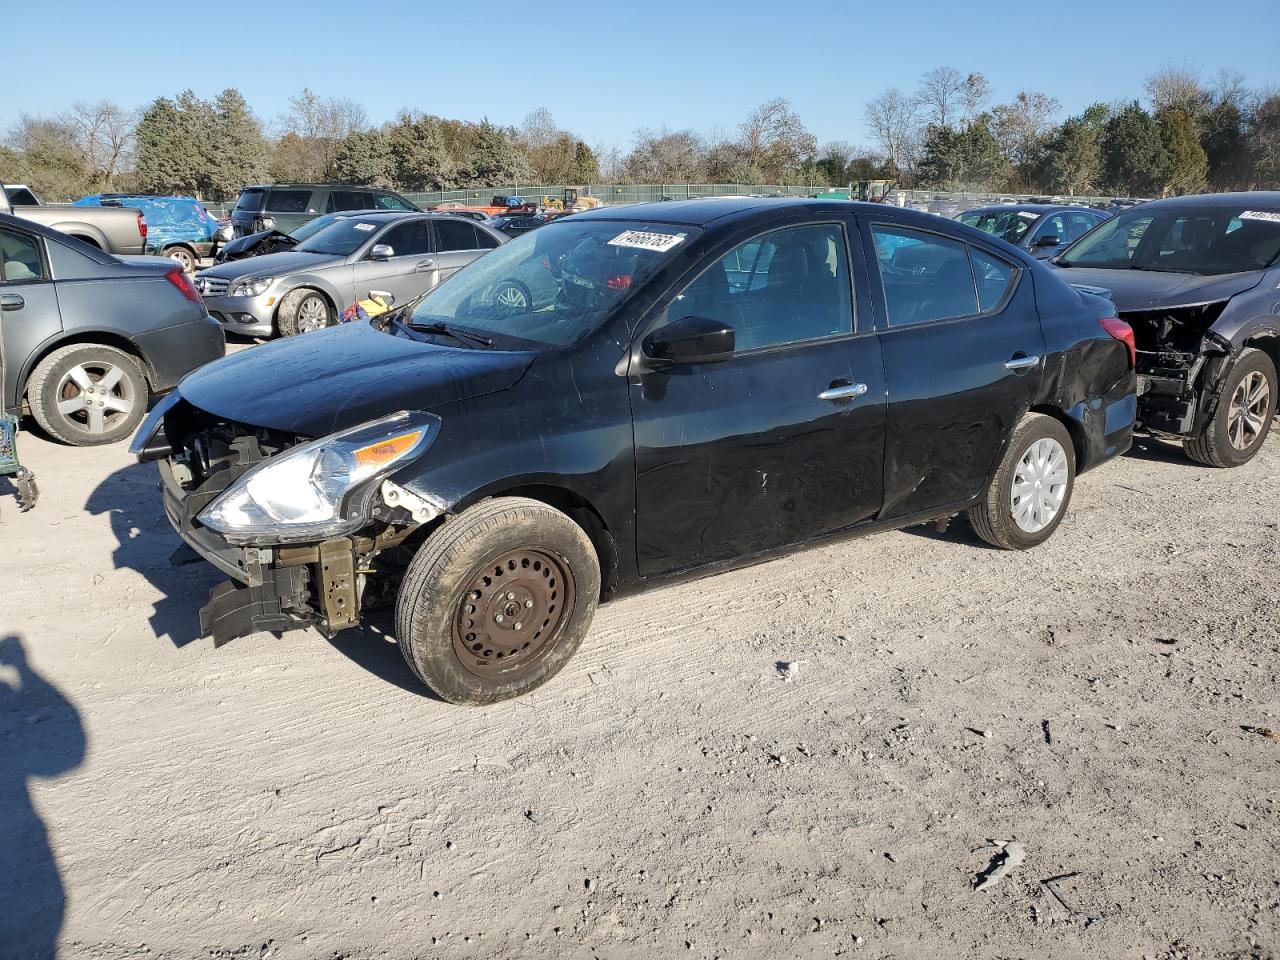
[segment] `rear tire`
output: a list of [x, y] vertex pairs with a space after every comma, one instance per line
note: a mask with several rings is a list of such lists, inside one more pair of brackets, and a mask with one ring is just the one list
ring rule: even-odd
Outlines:
[[290, 292], [281, 299], [277, 317], [277, 326], [281, 336], [292, 336], [332, 326], [336, 319], [333, 311], [324, 295], [315, 289], [302, 288]]
[[134, 357], [114, 347], [95, 344], [73, 344], [55, 350], [37, 365], [28, 384], [27, 397], [32, 414], [42, 429], [52, 437], [66, 444], [84, 446], [108, 444], [130, 437], [145, 415], [149, 400], [148, 386]]
[[184, 247], [174, 247], [166, 251], [166, 256], [179, 264], [186, 273], [193, 274], [198, 266], [198, 260], [194, 252], [188, 248]]
[[585, 532], [569, 516], [538, 501], [508, 496], [482, 502], [447, 521], [424, 542], [408, 568], [396, 603], [396, 637], [403, 655], [414, 674], [444, 700], [457, 704], [484, 705], [522, 695], [550, 680], [577, 651], [593, 619], [600, 592], [600, 570], [596, 552]]
[[1217, 398], [1217, 405], [1213, 416], [1200, 436], [1183, 440], [1184, 450], [1191, 459], [1204, 465], [1222, 468], [1241, 466], [1253, 459], [1264, 443], [1276, 411], [1277, 395], [1277, 373], [1274, 362], [1260, 349], [1246, 348], [1231, 371]]
[[1022, 550], [1039, 545], [1051, 536], [1067, 512], [1074, 486], [1076, 465], [1074, 446], [1069, 432], [1059, 421], [1049, 416], [1035, 413], [1026, 415], [1017, 427], [983, 501], [969, 511], [971, 525], [982, 540], [1001, 549]]

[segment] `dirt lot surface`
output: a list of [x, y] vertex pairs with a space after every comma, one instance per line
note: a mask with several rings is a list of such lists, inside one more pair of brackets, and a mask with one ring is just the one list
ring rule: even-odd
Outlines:
[[[196, 613], [218, 576], [205, 566], [168, 567], [177, 540], [160, 514], [152, 467], [132, 465], [123, 446], [78, 451], [23, 438], [45, 494], [36, 512], [20, 514], [0, 481], [0, 532], [6, 571], [0, 655], [0, 957], [38, 956], [55, 936], [63, 958], [949, 957], [1274, 958], [1280, 945], [1280, 741], [1257, 729], [1280, 730], [1277, 551], [1280, 547], [1280, 440], [1247, 468], [1219, 472], [1191, 465], [1176, 450], [1144, 449], [1081, 480], [1069, 520], [1046, 546], [1022, 556], [984, 548], [962, 521], [945, 534], [922, 528], [820, 547], [779, 561], [603, 606], [585, 646], [557, 680], [526, 698], [483, 710], [446, 706], [418, 689], [392, 643], [374, 629], [328, 641], [310, 631], [242, 639], [217, 650], [196, 636]], [[1018, 851], [1026, 857], [993, 886], [975, 891], [977, 874]], [[1020, 842], [999, 856], [991, 841]]]

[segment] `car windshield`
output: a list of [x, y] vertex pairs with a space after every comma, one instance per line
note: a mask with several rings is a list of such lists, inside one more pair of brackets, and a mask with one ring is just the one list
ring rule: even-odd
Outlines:
[[295, 247], [295, 251], [336, 256], [349, 256], [367, 242], [371, 234], [379, 227], [380, 223], [360, 218], [341, 219], [329, 224]]
[[311, 220], [289, 232], [288, 236], [300, 243], [310, 238], [339, 220], [348, 218], [335, 214], [328, 214]]
[[1029, 211], [1002, 210], [1000, 211], [970, 211], [960, 215], [959, 221], [1010, 243], [1016, 244], [1041, 214]]
[[1056, 261], [1059, 266], [1111, 269], [1130, 269], [1214, 275], [1263, 270], [1280, 259], [1280, 211], [1260, 210], [1243, 203], [1236, 206], [1207, 205], [1201, 207], [1180, 205], [1163, 209], [1140, 207], [1119, 214], [1077, 241]]
[[566, 346], [600, 325], [617, 304], [646, 281], [696, 235], [696, 228], [658, 223], [575, 220], [559, 222], [521, 236], [488, 253], [427, 294], [406, 319], [416, 327], [439, 323], [496, 339], [510, 339], [514, 345]]

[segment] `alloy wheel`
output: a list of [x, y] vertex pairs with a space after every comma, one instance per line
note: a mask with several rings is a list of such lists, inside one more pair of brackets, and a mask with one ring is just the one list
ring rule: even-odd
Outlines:
[[321, 298], [313, 296], [304, 300], [299, 306], [297, 318], [297, 327], [300, 332], [310, 332], [328, 327], [329, 317], [327, 305]]
[[1238, 450], [1248, 450], [1264, 432], [1266, 415], [1270, 404], [1270, 385], [1266, 376], [1260, 371], [1255, 370], [1247, 374], [1237, 386], [1231, 398], [1228, 416], [1228, 436], [1233, 447]]
[[65, 420], [78, 428], [97, 435], [109, 432], [121, 421], [129, 417], [140, 398], [135, 396], [133, 384], [122, 367], [109, 361], [88, 361], [70, 368], [59, 382], [56, 394], [58, 412]]
[[1017, 526], [1026, 533], [1037, 533], [1053, 522], [1066, 496], [1069, 473], [1066, 451], [1056, 439], [1045, 437], [1033, 443], [1023, 455], [1015, 468], [1010, 496], [1010, 508]]

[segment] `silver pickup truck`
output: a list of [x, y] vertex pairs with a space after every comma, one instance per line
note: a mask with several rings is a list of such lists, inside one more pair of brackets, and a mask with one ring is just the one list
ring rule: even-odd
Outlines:
[[142, 255], [145, 251], [147, 226], [141, 213], [135, 209], [42, 204], [27, 186], [6, 184], [0, 190], [0, 213], [8, 213], [53, 228], [115, 255]]

